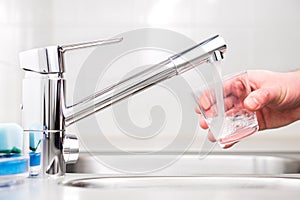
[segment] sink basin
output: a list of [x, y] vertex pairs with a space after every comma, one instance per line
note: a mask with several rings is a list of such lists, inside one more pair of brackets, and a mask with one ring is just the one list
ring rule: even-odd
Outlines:
[[274, 200], [281, 199], [299, 199], [300, 193], [300, 167], [299, 156], [274, 155], [256, 154], [233, 154], [229, 155], [213, 154], [202, 157], [196, 154], [187, 154], [176, 157], [176, 154], [154, 155], [147, 154], [143, 155], [139, 154], [133, 155], [105, 154], [80, 154], [78, 162], [67, 167], [69, 178], [59, 184], [70, 187], [64, 187], [71, 193], [81, 191], [79, 199], [86, 199], [87, 196], [95, 196], [105, 199], [170, 199], [174, 200], [181, 199], [228, 199], [232, 200], [249, 199], [270, 199]]
[[254, 155], [250, 154], [233, 154], [229, 155], [213, 154], [202, 157], [196, 154], [187, 154], [179, 156], [175, 154], [154, 155], [148, 154], [123, 155], [117, 154], [103, 154], [97, 153], [91, 154], [85, 153], [81, 153], [77, 164], [67, 165], [67, 173], [88, 173], [105, 175], [106, 174], [127, 174], [159, 176], [177, 176], [218, 175], [272, 175], [298, 173], [300, 172], [300, 160], [294, 157], [288, 157], [284, 155], [264, 155], [258, 154]]
[[103, 177], [80, 179], [68, 181], [63, 183], [64, 185], [85, 188], [90, 188], [87, 193], [95, 195], [99, 197], [109, 197], [109, 199], [121, 199], [125, 197], [129, 199], [170, 199], [174, 200], [179, 199], [228, 199], [232, 200], [239, 199], [264, 199], [269, 198], [274, 200], [279, 199], [299, 199], [300, 193], [300, 179], [295, 178], [273, 177], [231, 177], [211, 177], [207, 176], [187, 177], [137, 177], [111, 177], [107, 178]]

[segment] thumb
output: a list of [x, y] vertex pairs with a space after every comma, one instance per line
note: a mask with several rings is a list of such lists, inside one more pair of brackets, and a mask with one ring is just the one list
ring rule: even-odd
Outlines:
[[271, 103], [276, 103], [276, 99], [277, 101], [281, 95], [281, 90], [277, 88], [273, 87], [274, 88], [261, 88], [256, 90], [252, 92], [245, 98], [244, 103], [245, 108], [252, 111], [256, 111]]

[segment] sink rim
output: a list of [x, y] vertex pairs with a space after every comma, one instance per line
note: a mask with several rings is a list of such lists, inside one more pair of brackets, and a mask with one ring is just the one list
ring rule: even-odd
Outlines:
[[[134, 173], [136, 172], [131, 173], [119, 171], [110, 167], [108, 171], [104, 170], [107, 166], [103, 163], [99, 163], [98, 157], [106, 157], [124, 161], [129, 157], [145, 159], [146, 162], [148, 158], [153, 159], [163, 159], [175, 153], [167, 153], [159, 155], [153, 155], [149, 154], [145, 155], [142, 154], [130, 155], [114, 153], [92, 153], [94, 154], [85, 153], [80, 155], [79, 160], [77, 164], [69, 165], [67, 167], [69, 173], [84, 173], [104, 175], [107, 174], [129, 174], [140, 175], [151, 174], [163, 171], [168, 168], [172, 170], [174, 168], [173, 172], [179, 171], [174, 166], [181, 168], [195, 169], [194, 170], [198, 175], [202, 175], [203, 171], [200, 170], [200, 173], [198, 173], [196, 167], [203, 166], [211, 166], [215, 167], [215, 162], [219, 165], [218, 161], [227, 161], [223, 165], [223, 171], [227, 169], [227, 173], [212, 171], [212, 173], [203, 172], [206, 175], [213, 175], [217, 174], [220, 175], [224, 174], [252, 175], [272, 175], [283, 174], [300, 173], [300, 153], [283, 153], [277, 154], [263, 153], [240, 152], [236, 153], [212, 153], [204, 159], [199, 159], [199, 154], [195, 153], [187, 153], [183, 155], [177, 160], [169, 166], [162, 169], [156, 170], [150, 172]], [[235, 172], [231, 172], [230, 166], [236, 167], [239, 171]], [[238, 169], [238, 167], [242, 166], [244, 165], [249, 168], [244, 168]], [[195, 174], [185, 174], [188, 175], [196, 175]], [[131, 167], [129, 163], [127, 167]], [[174, 176], [178, 176], [177, 172]], [[132, 165], [134, 166], [134, 161]]]

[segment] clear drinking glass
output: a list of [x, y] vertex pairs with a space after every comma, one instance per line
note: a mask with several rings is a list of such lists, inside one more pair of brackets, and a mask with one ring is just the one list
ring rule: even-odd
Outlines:
[[[209, 84], [202, 88], [200, 92], [197, 92], [196, 97], [198, 107], [201, 113], [209, 127], [210, 130], [222, 148], [223, 147], [235, 143], [248, 136], [258, 131], [258, 124], [255, 112], [251, 112], [244, 107], [244, 100], [251, 91], [250, 84], [249, 86], [248, 76], [246, 71], [235, 74], [233, 74], [223, 77], [222, 82], [223, 94], [223, 98], [217, 98], [216, 92], [216, 86], [213, 84]], [[220, 118], [221, 115], [223, 120], [215, 120], [216, 118]], [[221, 127], [216, 130], [215, 126]]]

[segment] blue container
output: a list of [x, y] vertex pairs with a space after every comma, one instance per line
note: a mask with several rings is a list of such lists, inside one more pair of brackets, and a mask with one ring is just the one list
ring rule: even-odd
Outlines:
[[3, 155], [0, 155], [0, 187], [5, 187], [19, 183], [21, 183], [28, 175], [28, 171], [29, 167], [28, 158], [25, 157], [19, 154], [7, 154]]

